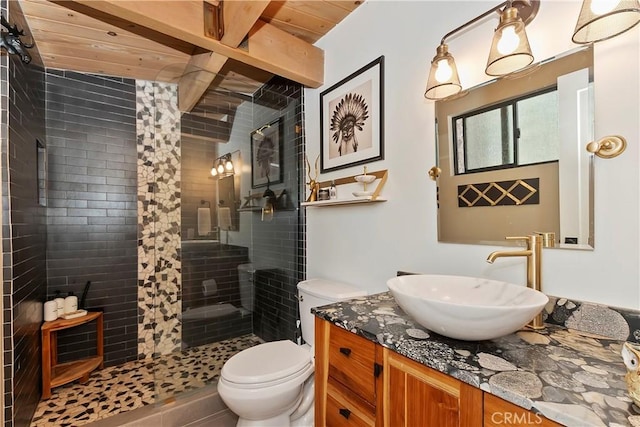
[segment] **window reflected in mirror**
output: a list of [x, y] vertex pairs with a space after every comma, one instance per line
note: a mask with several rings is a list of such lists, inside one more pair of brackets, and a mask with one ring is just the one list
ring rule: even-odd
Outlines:
[[[503, 103], [467, 113], [453, 118], [454, 129], [456, 175], [461, 174], [515, 167], [559, 160], [560, 140], [558, 122], [558, 101], [557, 86], [551, 89], [547, 89]], [[544, 122], [547, 126], [539, 126]]]

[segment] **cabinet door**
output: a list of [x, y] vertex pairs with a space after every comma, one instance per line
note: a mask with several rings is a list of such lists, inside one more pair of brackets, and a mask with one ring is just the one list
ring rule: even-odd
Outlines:
[[496, 427], [513, 426], [515, 427], [528, 426], [553, 427], [562, 426], [542, 416], [487, 393], [484, 393], [484, 427]]
[[436, 371], [389, 350], [384, 349], [384, 410], [384, 425], [390, 427], [413, 427], [417, 426], [434, 427], [481, 427], [483, 422], [482, 411], [482, 391], [459, 381], [449, 376]]

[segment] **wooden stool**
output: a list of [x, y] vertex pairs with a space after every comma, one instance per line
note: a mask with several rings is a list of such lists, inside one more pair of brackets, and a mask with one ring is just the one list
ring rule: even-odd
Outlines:
[[[52, 321], [44, 322], [41, 328], [42, 342], [42, 399], [48, 399], [51, 395], [51, 388], [56, 387], [80, 379], [80, 383], [84, 383], [89, 379], [89, 375], [95, 368], [104, 368], [103, 331], [103, 312], [89, 312], [86, 316], [70, 319], [59, 319]], [[97, 355], [75, 361], [57, 364], [57, 332], [66, 329], [78, 326], [90, 322], [96, 319], [97, 344]]]

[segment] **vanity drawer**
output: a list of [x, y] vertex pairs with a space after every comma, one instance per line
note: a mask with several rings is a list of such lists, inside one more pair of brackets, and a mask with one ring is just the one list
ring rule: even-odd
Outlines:
[[326, 427], [347, 426], [369, 426], [371, 427], [375, 426], [375, 410], [374, 406], [368, 403], [358, 396], [351, 392], [338, 382], [329, 377], [327, 386], [326, 409]]
[[375, 351], [375, 343], [367, 340], [341, 328], [332, 325], [330, 330], [329, 349], [329, 359], [328, 374], [371, 404], [375, 402], [375, 378], [374, 373]]

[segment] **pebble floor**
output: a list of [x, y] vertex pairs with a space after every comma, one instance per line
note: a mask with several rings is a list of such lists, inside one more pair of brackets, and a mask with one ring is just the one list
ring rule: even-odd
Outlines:
[[77, 381], [53, 389], [51, 398], [40, 401], [32, 420], [31, 427], [77, 427], [118, 414], [171, 398], [181, 393], [199, 388], [217, 381], [224, 362], [239, 351], [261, 343], [261, 339], [251, 334], [190, 349], [153, 359], [134, 361], [93, 372], [88, 382], [80, 385]]

